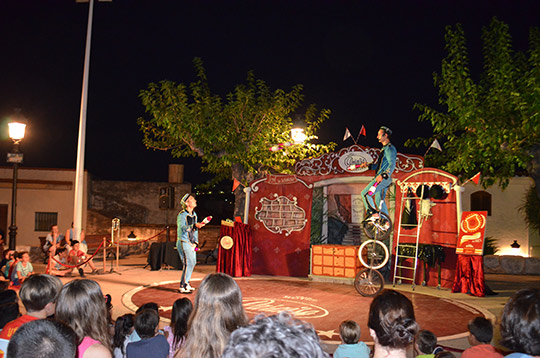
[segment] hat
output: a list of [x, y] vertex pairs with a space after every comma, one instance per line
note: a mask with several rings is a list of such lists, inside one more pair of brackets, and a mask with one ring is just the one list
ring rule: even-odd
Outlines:
[[184, 208], [186, 208], [186, 203], [187, 199], [191, 196], [191, 193], [186, 193], [182, 198], [180, 202], [181, 206]]
[[392, 130], [389, 128], [385, 126], [381, 126], [379, 129], [384, 131], [387, 135], [391, 136], [392, 134]]

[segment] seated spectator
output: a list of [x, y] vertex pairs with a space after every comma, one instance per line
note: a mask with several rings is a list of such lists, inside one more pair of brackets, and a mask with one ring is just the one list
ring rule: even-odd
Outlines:
[[334, 358], [340, 358], [344, 357], [353, 358], [369, 358], [370, 354], [370, 350], [364, 342], [360, 342], [361, 333], [360, 326], [354, 321], [350, 320], [346, 320], [341, 323], [339, 328], [340, 330], [340, 335], [342, 342], [335, 351], [333, 355]]
[[7, 323], [20, 317], [20, 313], [18, 301], [18, 297], [16, 292], [12, 290], [7, 290], [0, 292], [0, 332]]
[[431, 331], [425, 330], [421, 330], [415, 340], [414, 346], [417, 356], [416, 358], [432, 358], [435, 356], [434, 351], [437, 345], [437, 337]]
[[540, 356], [540, 289], [536, 288], [522, 289], [512, 296], [506, 304], [502, 314], [500, 327], [501, 333], [501, 344], [511, 350], [516, 352], [506, 356], [508, 358], [523, 358], [527, 357]]
[[9, 279], [8, 272], [9, 274], [9, 267], [13, 259], [13, 255], [14, 251], [12, 250], [7, 249], [5, 250], [4, 250], [2, 255], [2, 259], [0, 263], [0, 270], [4, 279]]
[[[136, 314], [140, 313], [142, 310], [149, 309], [153, 310], [159, 314], [159, 306], [157, 303], [153, 302], [147, 302], [139, 307], [136, 311]], [[132, 342], [136, 342], [141, 340], [141, 339], [136, 330], [137, 329], [134, 329], [129, 338], [131, 343]]]
[[7, 356], [19, 358], [33, 358], [37, 357], [42, 358], [76, 358], [76, 336], [73, 330], [69, 327], [61, 322], [41, 319], [24, 324], [13, 336], [8, 346]]
[[[10, 283], [10, 281], [8, 281], [0, 280], [0, 292], [6, 291], [9, 287]], [[0, 275], [0, 276], [4, 276], [2, 275]]]
[[383, 290], [379, 295], [374, 298], [370, 306], [368, 321], [368, 326], [370, 330], [370, 334], [374, 342], [374, 353], [373, 358], [390, 358], [405, 357], [407, 348], [414, 342], [414, 338], [418, 331], [418, 325], [415, 320], [415, 316], [413, 306], [410, 300], [402, 294], [394, 290]]
[[32, 265], [30, 261], [30, 257], [27, 251], [23, 251], [18, 254], [19, 260], [13, 270], [12, 277], [12, 283], [14, 286], [18, 286], [22, 284], [28, 277], [34, 274], [34, 270]]
[[494, 348], [490, 343], [493, 337], [493, 326], [490, 320], [483, 317], [476, 317], [468, 323], [468, 327], [469, 333], [468, 340], [471, 347], [464, 351], [461, 356], [463, 358], [501, 358], [504, 356]]
[[[87, 260], [86, 254], [81, 250], [79, 248], [80, 244], [77, 240], [73, 240], [72, 243], [72, 249], [69, 253], [70, 263], [74, 265], [78, 265]], [[92, 271], [92, 274], [96, 273], [97, 270], [93, 262], [93, 259], [91, 259], [86, 263], [91, 267]], [[81, 266], [80, 268], [79, 266], [78, 270], [81, 277], [84, 277], [84, 272]]]
[[164, 328], [165, 336], [170, 347], [169, 353], [169, 357], [173, 358], [176, 351], [180, 349], [185, 340], [188, 327], [188, 320], [193, 309], [193, 305], [189, 299], [184, 297], [176, 300], [173, 305], [171, 316], [171, 322], [170, 326], [165, 326]]
[[77, 336], [78, 348], [78, 358], [108, 358], [112, 357], [107, 324], [107, 311], [105, 299], [100, 287], [96, 281], [85, 279], [76, 279], [65, 284], [58, 297], [55, 318], [69, 325], [75, 332]]
[[70, 276], [73, 269], [72, 267], [67, 267], [63, 265], [68, 265], [68, 252], [66, 247], [61, 247], [56, 250], [56, 255], [53, 257], [54, 259], [51, 264], [50, 274], [57, 276]]
[[236, 329], [245, 325], [247, 321], [246, 315], [242, 303], [242, 293], [236, 282], [228, 275], [221, 273], [213, 273], [205, 277], [196, 293], [193, 312], [189, 321], [189, 327], [185, 343], [174, 357], [189, 358], [220, 358], [232, 332]]
[[280, 312], [279, 314], [271, 316], [257, 316], [251, 324], [247, 326], [239, 328], [233, 332], [223, 352], [222, 358], [253, 358], [272, 357], [295, 358], [309, 358], [330, 357], [321, 347], [319, 338], [312, 325], [302, 321], [295, 319], [287, 312]]
[[[71, 223], [71, 227], [66, 231], [65, 240], [66, 238], [66, 244], [71, 247], [73, 245], [72, 242], [74, 239], [74, 232], [73, 223]], [[85, 239], [85, 231], [82, 229], [80, 233], [79, 243], [80, 245], [79, 249], [85, 253], [86, 255], [87, 251], [87, 243]]]
[[126, 347], [128, 343], [130, 343], [129, 337], [132, 332], [134, 328], [134, 314], [125, 314], [125, 315], [118, 317], [115, 324], [115, 330], [113, 338], [113, 350], [114, 358], [126, 358]]
[[19, 292], [20, 298], [26, 310], [26, 314], [6, 324], [4, 328], [0, 334], [0, 338], [6, 339], [10, 339], [20, 326], [28, 322], [39, 319], [44, 319], [55, 313], [55, 304], [60, 291], [62, 288], [62, 282], [56, 277], [44, 274], [31, 275], [26, 281], [25, 279]]
[[12, 255], [12, 259], [9, 261], [8, 262], [8, 266], [10, 267], [6, 267], [6, 268], [8, 272], [7, 278], [10, 280], [11, 283], [14, 269], [15, 269], [16, 265], [20, 260], [19, 255], [16, 251], [13, 251]]
[[47, 236], [43, 248], [43, 250], [46, 254], [46, 256], [49, 256], [49, 254], [54, 256], [57, 248], [60, 247], [61, 243], [64, 238], [59, 232], [58, 227], [57, 225], [51, 225], [50, 232]]
[[128, 343], [126, 350], [128, 358], [145, 358], [149, 357], [164, 358], [168, 358], [169, 346], [166, 339], [162, 334], [158, 334], [159, 316], [155, 310], [149, 309], [144, 309], [135, 316], [135, 329], [138, 333], [141, 339], [140, 341]]

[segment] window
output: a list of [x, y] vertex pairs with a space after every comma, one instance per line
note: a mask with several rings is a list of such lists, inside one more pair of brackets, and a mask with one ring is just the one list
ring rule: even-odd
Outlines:
[[50, 231], [50, 227], [57, 224], [57, 221], [58, 213], [54, 212], [36, 212], [35, 215], [35, 230], [33, 231]]
[[485, 191], [478, 191], [471, 194], [470, 200], [471, 206], [471, 211], [487, 211], [487, 216], [491, 216], [492, 199], [492, 195]]

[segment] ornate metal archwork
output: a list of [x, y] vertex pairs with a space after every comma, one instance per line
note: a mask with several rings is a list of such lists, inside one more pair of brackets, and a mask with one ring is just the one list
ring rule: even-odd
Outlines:
[[[339, 174], [351, 171], [346, 169], [339, 164], [339, 159], [349, 153], [356, 152], [361, 152], [368, 155], [376, 162], [380, 154], [381, 150], [376, 148], [366, 147], [358, 145], [354, 145], [335, 152], [327, 153], [317, 158], [306, 159], [295, 163], [295, 171], [296, 175], [307, 176]], [[424, 161], [423, 157], [415, 155], [406, 155], [398, 152], [394, 173], [405, 172], [411, 172], [424, 167]]]
[[313, 188], [313, 184], [308, 184], [303, 180], [294, 175], [269, 175], [265, 177], [255, 181], [251, 183], [250, 187], [252, 192], [257, 192], [259, 189], [258, 184], [263, 183], [261, 182], [266, 182], [266, 184], [274, 185], [293, 184], [298, 182], [302, 184], [309, 189]]

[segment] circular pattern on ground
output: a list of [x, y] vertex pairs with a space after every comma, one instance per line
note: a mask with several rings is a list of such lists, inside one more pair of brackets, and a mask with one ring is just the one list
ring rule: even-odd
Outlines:
[[[322, 340], [339, 343], [339, 325], [343, 320], [352, 319], [360, 324], [362, 335], [361, 339], [366, 342], [371, 341], [367, 324], [369, 306], [373, 298], [363, 297], [356, 292], [353, 286], [296, 279], [260, 278], [235, 278], [242, 291], [244, 307], [250, 319], [260, 313], [271, 315], [284, 310], [291, 311], [296, 317], [313, 324]], [[475, 308], [456, 301], [424, 294], [403, 292], [413, 303], [416, 318], [422, 329], [433, 331], [442, 340], [446, 338], [464, 335], [467, 329], [467, 324], [472, 318], [484, 314]], [[193, 300], [196, 294], [184, 295], [177, 292], [179, 281], [169, 281], [136, 288], [123, 295], [123, 305], [133, 310], [147, 302], [155, 302], [159, 304], [161, 317], [169, 320], [174, 301], [184, 296]], [[192, 287], [198, 287], [200, 280], [191, 279]]]

